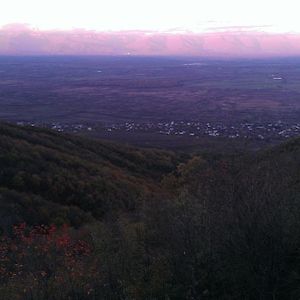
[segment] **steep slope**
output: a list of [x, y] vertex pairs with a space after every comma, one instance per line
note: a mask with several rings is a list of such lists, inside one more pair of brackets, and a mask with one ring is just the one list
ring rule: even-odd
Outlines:
[[[160, 180], [164, 174], [171, 172], [175, 168], [176, 159], [175, 155], [169, 152], [150, 150], [142, 150], [125, 146], [66, 135], [62, 135], [45, 129], [22, 127], [6, 124], [0, 124], [0, 182], [1, 192], [0, 205], [7, 208], [2, 213], [8, 214], [5, 219], [14, 218], [18, 215], [22, 217], [27, 214], [32, 223], [41, 219], [41, 211], [33, 212], [40, 206], [47, 216], [45, 222], [59, 217], [68, 221], [78, 223], [87, 218], [87, 212], [94, 217], [99, 218], [112, 211], [127, 211], [134, 210], [137, 205], [148, 196], [163, 193], [160, 184]], [[60, 210], [59, 205], [63, 205], [64, 209]], [[68, 213], [61, 213], [67, 209]], [[27, 211], [31, 210], [31, 217]], [[70, 218], [72, 214], [78, 216]], [[19, 209], [14, 209], [15, 205]], [[72, 208], [72, 212], [68, 211]]]
[[[182, 161], [172, 153], [139, 149], [69, 136], [35, 128], [24, 128], [2, 124], [0, 128], [0, 184], [0, 228], [6, 231], [0, 238], [0, 256], [1, 260], [0, 285], [2, 299], [87, 299], [221, 299], [299, 299], [300, 250], [300, 139], [295, 139], [265, 151], [254, 153], [196, 155], [175, 167], [175, 163]], [[94, 218], [101, 220], [76, 229], [65, 226], [30, 226], [35, 224], [67, 223], [78, 226]], [[25, 220], [29, 225], [16, 223]], [[173, 192], [173, 196], [167, 194], [164, 190]]]

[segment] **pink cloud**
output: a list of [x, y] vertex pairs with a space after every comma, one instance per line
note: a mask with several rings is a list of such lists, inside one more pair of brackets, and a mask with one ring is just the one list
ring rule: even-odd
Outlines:
[[32, 29], [25, 24], [14, 24], [0, 28], [0, 55], [126, 55], [130, 53], [134, 55], [180, 55], [203, 56], [232, 57], [293, 56], [300, 55], [300, 35], [294, 34], [275, 34], [265, 33], [261, 31], [247, 31], [236, 28], [233, 30], [212, 32], [199, 34], [191, 33], [168, 33], [136, 31], [114, 32], [100, 32], [81, 29], [69, 31], [41, 31]]

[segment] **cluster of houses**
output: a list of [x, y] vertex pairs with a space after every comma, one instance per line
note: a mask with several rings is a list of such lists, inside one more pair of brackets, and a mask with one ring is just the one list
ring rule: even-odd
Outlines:
[[65, 124], [58, 122], [47, 123], [37, 122], [20, 121], [16, 123], [18, 124], [16, 125], [23, 126], [27, 126], [36, 127], [36, 126], [40, 127], [47, 128], [60, 132], [72, 132], [76, 133], [82, 131], [91, 131], [93, 130], [92, 126], [84, 124]]
[[276, 138], [288, 138], [300, 135], [300, 123], [289, 124], [281, 121], [260, 123], [249, 123], [245, 122], [229, 124], [193, 121], [164, 121], [159, 122], [146, 122], [142, 123], [134, 122], [128, 122], [105, 125], [93, 124], [65, 124], [57, 122], [46, 124], [35, 122], [17, 122], [18, 125], [25, 126], [38, 126], [50, 128], [59, 132], [73, 132], [75, 133], [85, 131], [105, 131], [107, 134], [115, 132], [147, 132], [168, 135], [198, 137], [202, 136], [219, 137], [225, 137], [230, 139], [243, 138], [253, 138], [261, 140]]
[[106, 127], [107, 132], [120, 131], [133, 132], [137, 131], [142, 132], [150, 132], [168, 135], [172, 135], [197, 137], [201, 136], [222, 137], [226, 137], [231, 139], [240, 138], [256, 138], [261, 140], [269, 138], [288, 138], [300, 135], [300, 123], [292, 124], [285, 123], [279, 120], [275, 122], [255, 123], [249, 123], [245, 122], [232, 124], [228, 125], [228, 124], [204, 122], [190, 121], [179, 121], [157, 122], [148, 122], [144, 123], [130, 122], [115, 124], [107, 126]]

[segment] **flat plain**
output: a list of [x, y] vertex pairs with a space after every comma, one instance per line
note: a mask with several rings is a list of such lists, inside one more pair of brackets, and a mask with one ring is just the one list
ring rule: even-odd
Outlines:
[[[298, 129], [294, 130], [300, 120], [300, 59], [292, 58], [249, 60], [213, 60], [188, 57], [184, 58], [168, 57], [59, 57], [0, 57], [0, 119], [8, 121], [17, 122], [21, 124], [43, 125], [65, 131], [82, 132], [89, 135], [104, 137], [110, 139], [134, 141], [141, 145], [151, 145], [169, 144], [170, 136], [175, 136], [173, 142], [177, 145], [178, 135], [188, 135], [180, 139], [193, 139], [192, 144], [197, 143], [195, 139], [203, 136], [229, 138], [251, 137], [260, 140], [274, 141], [279, 138], [298, 135]], [[194, 131], [185, 129], [192, 122], [196, 126]], [[246, 134], [242, 129], [251, 126], [251, 134]], [[270, 130], [263, 134], [259, 129], [266, 129], [268, 125]], [[161, 130], [162, 125], [169, 130]], [[289, 133], [281, 133], [286, 129]], [[86, 128], [90, 130], [77, 130]]]

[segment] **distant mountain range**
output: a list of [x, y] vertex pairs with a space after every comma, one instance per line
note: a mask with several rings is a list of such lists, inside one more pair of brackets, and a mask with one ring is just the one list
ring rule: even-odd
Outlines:
[[215, 32], [197, 33], [181, 31], [160, 32], [140, 31], [120, 31], [102, 32], [80, 29], [65, 31], [56, 30], [50, 31], [43, 31], [31, 28], [25, 25], [15, 24], [5, 26], [0, 29], [0, 55], [165, 55], [179, 55], [213, 57], [261, 57], [284, 56], [296, 56], [300, 55], [300, 35], [292, 33], [288, 34], [273, 34], [260, 31], [255, 31], [236, 28], [230, 28], [226, 30], [221, 29]]

